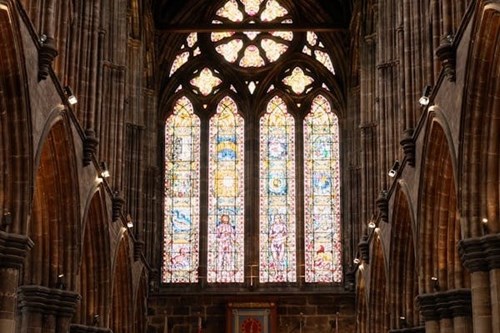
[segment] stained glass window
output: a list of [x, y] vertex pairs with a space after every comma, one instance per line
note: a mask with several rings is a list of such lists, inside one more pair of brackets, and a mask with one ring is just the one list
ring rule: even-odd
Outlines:
[[202, 95], [206, 96], [210, 94], [213, 90], [216, 87], [223, 81], [217, 77], [213, 75], [212, 71], [208, 68], [204, 68], [200, 73], [200, 74], [191, 80], [191, 84], [197, 88], [198, 88]]
[[305, 282], [342, 282], [340, 212], [340, 194], [339, 137], [338, 118], [332, 113], [330, 103], [324, 96], [320, 95], [313, 100], [310, 114], [304, 120], [304, 194], [305, 200], [304, 204], [305, 212]]
[[208, 214], [208, 248], [207, 281], [211, 283], [244, 282], [244, 161], [244, 119], [239, 115], [237, 106], [233, 99], [226, 96], [218, 103], [217, 112], [210, 120], [209, 131], [209, 191]]
[[[288, 50], [290, 43], [293, 39], [293, 33], [290, 31], [274, 31], [270, 32], [244, 31], [243, 33], [227, 32], [215, 32], [211, 33], [211, 40], [214, 44], [215, 49], [226, 61], [237, 64], [243, 68], [260, 68], [276, 61]], [[267, 22], [271, 22], [287, 24], [293, 21], [289, 18], [288, 10], [282, 6], [275, 0], [228, 0], [216, 13], [216, 17], [211, 23], [220, 24], [224, 22], [233, 22], [233, 23], [245, 21], [252, 23]]]
[[184, 283], [197, 282], [198, 278], [199, 252], [199, 185], [200, 153], [199, 147], [200, 131], [200, 120], [194, 113], [193, 106], [188, 98], [182, 97], [175, 104], [172, 115], [166, 120], [165, 131], [165, 204], [164, 245], [165, 249], [162, 281], [168, 283]]
[[192, 33], [188, 35], [185, 43], [181, 46], [180, 51], [175, 58], [172, 64], [170, 72], [170, 77], [181, 67], [188, 62], [191, 56], [196, 57], [199, 53], [199, 49], [197, 45], [198, 40], [197, 33]]
[[285, 102], [279, 97], [275, 95], [267, 105], [267, 111], [260, 121], [260, 282], [296, 282], [296, 252], [295, 185], [295, 126], [294, 118], [288, 113]]
[[291, 74], [283, 79], [283, 84], [290, 86], [293, 92], [297, 94], [302, 94], [305, 90], [307, 86], [314, 82], [313, 78], [305, 74], [303, 70], [299, 67], [295, 67]]
[[314, 56], [314, 58], [322, 64], [333, 74], [335, 74], [335, 72], [331, 59], [324, 46], [319, 40], [317, 34], [313, 32], [307, 32], [307, 44], [303, 49], [303, 53], [304, 53], [310, 56]]

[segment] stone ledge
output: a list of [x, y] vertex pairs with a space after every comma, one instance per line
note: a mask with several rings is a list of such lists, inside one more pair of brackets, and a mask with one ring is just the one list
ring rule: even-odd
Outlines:
[[449, 319], [457, 317], [472, 317], [472, 312], [471, 293], [470, 289], [455, 289], [457, 290], [452, 290], [421, 295], [417, 296], [416, 300], [420, 311], [426, 322], [427, 321], [433, 321], [447, 318]]
[[73, 316], [76, 310], [77, 304], [80, 299], [80, 295], [75, 292], [60, 289], [56, 289], [33, 285], [26, 285], [24, 286], [20, 286], [18, 292], [18, 306], [19, 310], [24, 311], [46, 314], [52, 314], [58, 316], [69, 317]]
[[13, 234], [0, 231], [0, 267], [13, 268], [20, 268], [24, 263], [25, 258], [27, 254], [34, 245], [33, 241], [28, 237], [23, 235]]
[[476, 238], [472, 238], [461, 240], [458, 244], [458, 249], [461, 260], [463, 264], [470, 272], [487, 271], [500, 268], [500, 234], [491, 234]]

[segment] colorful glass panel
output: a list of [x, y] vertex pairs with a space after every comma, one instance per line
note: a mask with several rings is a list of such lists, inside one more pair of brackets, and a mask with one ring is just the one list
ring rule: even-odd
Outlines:
[[260, 53], [259, 48], [254, 45], [250, 45], [244, 50], [244, 55], [239, 64], [242, 67], [261, 67], [265, 65], [264, 59], [261, 57]]
[[232, 40], [227, 43], [219, 45], [216, 47], [216, 51], [224, 57], [228, 62], [233, 63], [238, 59], [238, 54], [242, 48], [243, 46], [243, 41], [239, 39], [235, 39], [233, 40]]
[[245, 12], [250, 16], [254, 16], [258, 13], [260, 6], [263, 1], [264, 0], [241, 0], [242, 3], [245, 7]]
[[162, 278], [163, 283], [192, 283], [198, 281], [199, 252], [199, 180], [200, 158], [199, 142], [200, 136], [200, 120], [194, 113], [193, 106], [187, 97], [182, 97], [176, 103], [173, 109], [173, 114], [167, 119], [165, 127], [165, 192], [164, 255]]
[[316, 282], [321, 283], [342, 282], [342, 257], [340, 215], [340, 166], [339, 135], [338, 118], [331, 110], [331, 106], [328, 100], [323, 96], [319, 95], [313, 101], [310, 114], [304, 120], [304, 194], [305, 200], [304, 204], [305, 214], [304, 236], [305, 244], [305, 282], [310, 283]]
[[193, 78], [190, 82], [192, 85], [198, 88], [202, 95], [206, 96], [210, 94], [213, 90], [216, 87], [223, 81], [217, 77], [213, 75], [212, 71], [208, 68], [204, 68], [197, 77]]
[[173, 63], [171, 68], [170, 75], [171, 76], [182, 66], [189, 61], [190, 53], [187, 51], [177, 55]]
[[276, 96], [267, 104], [267, 111], [260, 121], [260, 282], [296, 282], [296, 252], [295, 177], [295, 124], [294, 119], [287, 111], [286, 105], [280, 97]]
[[238, 3], [234, 0], [228, 0], [225, 5], [216, 12], [217, 16], [226, 18], [233, 22], [241, 22], [243, 19], [243, 13], [240, 11], [238, 7]]
[[318, 50], [315, 50], [314, 53], [316, 60], [317, 60], [321, 63], [333, 74], [335, 74], [335, 72], [330, 56], [326, 52]]
[[288, 14], [288, 11], [283, 7], [275, 0], [270, 0], [266, 2], [266, 4], [265, 8], [260, 17], [262, 21], [272, 21], [276, 19], [284, 16]]
[[277, 60], [284, 53], [285, 53], [288, 48], [288, 46], [284, 44], [275, 42], [274, 40], [268, 39], [263, 39], [261, 42], [261, 46], [264, 51], [265, 51], [267, 59], [271, 62], [273, 62]]
[[224, 97], [217, 106], [217, 113], [210, 119], [209, 130], [209, 191], [208, 214], [208, 246], [207, 279], [208, 283], [240, 283], [244, 281], [244, 151], [244, 119], [239, 115], [236, 103], [229, 97]]
[[304, 71], [299, 67], [295, 67], [291, 74], [283, 79], [283, 83], [291, 87], [292, 91], [296, 93], [298, 95], [302, 94], [307, 86], [314, 82], [313, 78], [307, 75], [305, 75]]

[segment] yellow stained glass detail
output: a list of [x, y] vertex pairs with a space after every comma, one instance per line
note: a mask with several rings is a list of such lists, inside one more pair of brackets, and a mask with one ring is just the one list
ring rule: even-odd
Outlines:
[[297, 67], [293, 70], [291, 75], [286, 77], [283, 79], [283, 83], [291, 87], [291, 88], [297, 95], [302, 94], [307, 86], [314, 82], [314, 79], [309, 76], [306, 75], [300, 67]]
[[261, 67], [265, 65], [264, 59], [260, 56], [260, 53], [258, 48], [254, 45], [250, 45], [245, 49], [244, 54], [239, 64], [242, 67]]
[[288, 46], [284, 44], [280, 43], [278, 43], [270, 39], [263, 39], [261, 43], [262, 48], [265, 51], [267, 59], [271, 62], [275, 61], [284, 53], [285, 53], [288, 48]]
[[260, 33], [255, 31], [247, 31], [243, 33], [251, 40], [254, 40]]
[[258, 13], [260, 6], [263, 1], [264, 0], [241, 0], [242, 3], [245, 7], [245, 11], [248, 15], [253, 16], [254, 16]]
[[261, 20], [264, 21], [272, 21], [277, 18], [282, 17], [288, 14], [288, 11], [283, 7], [275, 0], [270, 0], [266, 3], [266, 7], [264, 10], [261, 15]]
[[238, 56], [238, 54], [242, 48], [243, 46], [243, 41], [239, 39], [234, 39], [236, 40], [232, 40], [227, 43], [220, 45], [216, 47], [216, 51], [224, 57], [228, 62], [233, 63], [237, 60]]
[[176, 56], [176, 57], [172, 65], [170, 72], [170, 76], [171, 76], [183, 65], [189, 60], [190, 53], [187, 51]]
[[190, 82], [193, 86], [197, 87], [204, 96], [209, 95], [215, 87], [219, 85], [223, 81], [217, 77], [213, 75], [212, 71], [208, 68], [204, 68], [197, 77], [193, 78]]
[[316, 60], [317, 60], [323, 64], [332, 74], [335, 74], [334, 68], [329, 55], [325, 52], [319, 50], [315, 50], [314, 52]]
[[243, 13], [239, 10], [237, 2], [235, 0], [231, 0], [227, 2], [226, 3], [226, 4], [216, 12], [216, 15], [226, 18], [232, 21], [233, 22], [241, 22], [243, 19]]
[[235, 32], [213, 32], [215, 33], [211, 33], [211, 41], [213, 42], [217, 42], [225, 38], [228, 38], [235, 34], [233, 33]]
[[307, 34], [307, 41], [311, 46], [315, 46], [317, 42], [317, 37], [316, 33], [308, 31]]
[[271, 35], [276, 37], [281, 38], [287, 41], [292, 41], [293, 39], [293, 32], [289, 31], [278, 31], [274, 32], [271, 32]]
[[197, 33], [193, 33], [189, 34], [186, 40], [187, 42], [188, 47], [192, 48], [196, 43], [198, 39], [197, 38]]

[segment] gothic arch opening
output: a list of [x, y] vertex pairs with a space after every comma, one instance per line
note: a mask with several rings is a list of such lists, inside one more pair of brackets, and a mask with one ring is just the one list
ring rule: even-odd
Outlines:
[[125, 230], [122, 230], [122, 234], [120, 238], [119, 243], [114, 261], [113, 281], [112, 304], [110, 318], [110, 323], [109, 327], [115, 332], [128, 333], [132, 333], [134, 329], [133, 294], [133, 288], [131, 259], [129, 252], [129, 238]]

